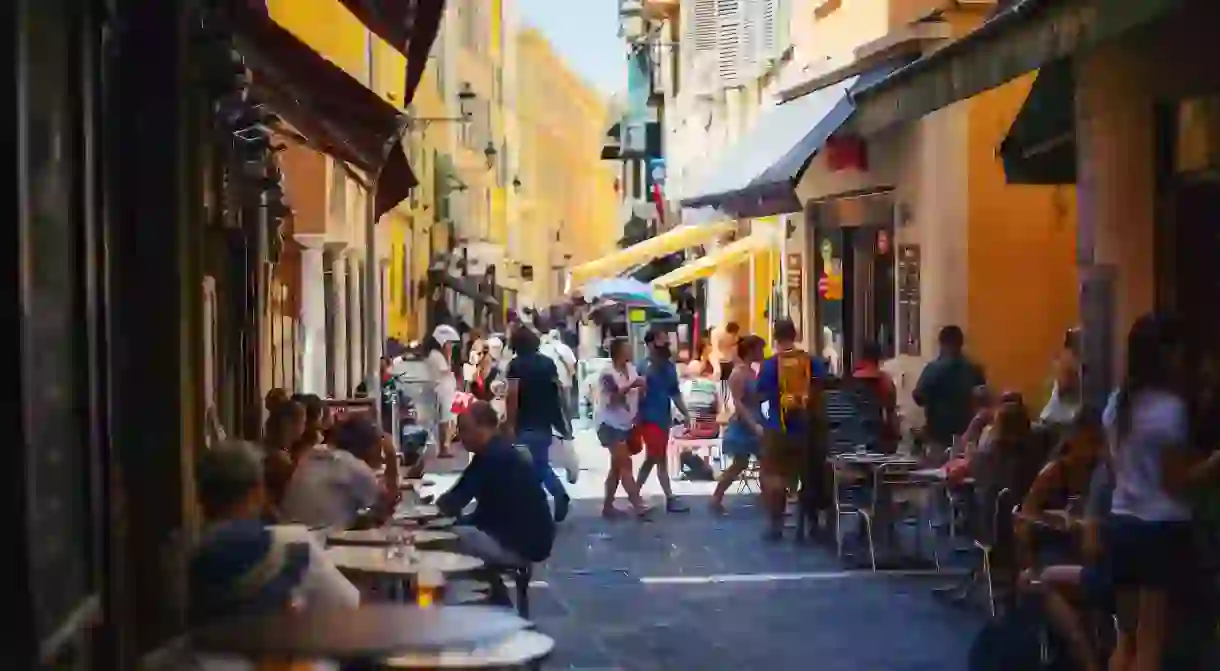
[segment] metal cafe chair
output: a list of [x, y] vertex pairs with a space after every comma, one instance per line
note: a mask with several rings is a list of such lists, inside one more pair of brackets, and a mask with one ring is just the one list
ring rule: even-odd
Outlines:
[[875, 545], [873, 536], [874, 502], [862, 484], [868, 480], [848, 465], [839, 460], [831, 458], [830, 462], [832, 467], [832, 499], [835, 516], [835, 530], [837, 553], [840, 560], [843, 556], [844, 534], [843, 519], [858, 519], [862, 521], [868, 545], [871, 568], [875, 573], [877, 569]]

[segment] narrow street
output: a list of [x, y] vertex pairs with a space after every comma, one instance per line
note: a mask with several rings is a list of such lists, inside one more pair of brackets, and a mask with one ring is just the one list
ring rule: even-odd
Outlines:
[[[559, 644], [546, 668], [640, 671], [667, 669], [768, 669], [775, 671], [816, 668], [820, 671], [908, 671], [965, 669], [965, 651], [983, 619], [977, 612], [955, 609], [935, 601], [928, 590], [939, 583], [930, 578], [844, 569], [830, 548], [818, 545], [763, 545], [760, 541], [760, 513], [752, 494], [731, 496], [729, 517], [715, 518], [705, 510], [711, 483], [676, 483], [692, 510], [689, 514], [655, 513], [652, 523], [601, 520], [599, 510], [606, 456], [589, 430], [577, 434], [583, 473], [572, 491], [576, 500], [571, 517], [561, 526], [559, 540], [550, 562], [539, 568], [531, 595], [532, 619]], [[654, 475], [645, 490], [655, 505], [662, 502]], [[436, 476], [436, 493], [453, 481], [451, 476]]]

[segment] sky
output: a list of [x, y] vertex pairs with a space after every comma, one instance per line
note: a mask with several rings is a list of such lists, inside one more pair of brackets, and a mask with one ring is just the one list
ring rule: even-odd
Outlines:
[[618, 36], [618, 0], [517, 0], [523, 22], [540, 30], [546, 35], [558, 53], [564, 57], [570, 67], [599, 89], [604, 95], [609, 96], [626, 87], [626, 68], [623, 42]]

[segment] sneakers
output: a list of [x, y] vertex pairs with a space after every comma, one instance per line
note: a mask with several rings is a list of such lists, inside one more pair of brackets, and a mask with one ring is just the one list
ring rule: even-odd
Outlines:
[[674, 496], [667, 499], [665, 509], [667, 513], [686, 513], [690, 511], [689, 507], [681, 501], [678, 497]]

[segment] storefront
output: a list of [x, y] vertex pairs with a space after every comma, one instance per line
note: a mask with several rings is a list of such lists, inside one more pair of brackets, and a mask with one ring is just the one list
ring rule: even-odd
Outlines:
[[877, 343], [886, 359], [893, 358], [897, 353], [896, 270], [894, 243], [894, 200], [891, 192], [873, 194], [811, 202], [806, 207], [807, 226], [813, 233], [812, 272], [815, 282], [813, 315], [818, 349], [827, 355], [834, 372], [850, 371], [866, 343]]

